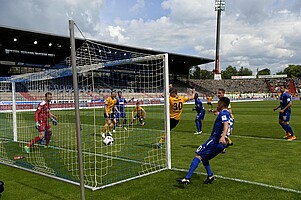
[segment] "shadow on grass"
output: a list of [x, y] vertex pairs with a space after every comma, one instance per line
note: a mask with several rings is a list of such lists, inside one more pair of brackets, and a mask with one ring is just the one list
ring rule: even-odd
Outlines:
[[42, 189], [44, 188], [38, 187], [33, 187], [32, 184], [26, 184], [22, 182], [17, 182], [16, 180], [16, 183], [20, 184], [29, 188], [33, 188], [32, 189], [37, 191], [42, 192], [42, 193], [55, 198], [56, 199], [60, 200], [64, 200], [66, 198], [63, 198], [54, 194], [55, 193], [47, 192], [49, 191]]

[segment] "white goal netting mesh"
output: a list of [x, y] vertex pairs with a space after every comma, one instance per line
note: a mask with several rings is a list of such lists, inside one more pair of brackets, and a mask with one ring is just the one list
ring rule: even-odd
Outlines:
[[[164, 109], [163, 88], [165, 59], [165, 55], [148, 55], [136, 52], [130, 52], [106, 46], [95, 42], [86, 41], [76, 51], [76, 59], [79, 95], [81, 136], [84, 172], [84, 184], [91, 189], [97, 189], [166, 169], [166, 160], [165, 145], [158, 149], [156, 145], [164, 131]], [[74, 94], [71, 65], [71, 58], [68, 57], [56, 67], [61, 68], [36, 73], [19, 75], [0, 81], [0, 121], [1, 125], [0, 140], [0, 162], [24, 168], [72, 182], [79, 183], [79, 177], [75, 115]], [[50, 106], [50, 112], [56, 116], [58, 122], [56, 126], [51, 123], [52, 133], [49, 145], [45, 148], [47, 132], [46, 130], [45, 137], [30, 147], [30, 153], [26, 153], [24, 148], [34, 138], [39, 135], [38, 131], [35, 127], [35, 112], [38, 105], [45, 97], [46, 92], [52, 92], [52, 100]], [[110, 96], [112, 91], [122, 93], [120, 97], [117, 96], [117, 117], [115, 126], [109, 125], [105, 128], [104, 108], [105, 100]], [[111, 133], [114, 140], [112, 145], [104, 145], [102, 134], [105, 130], [106, 134]], [[138, 101], [146, 114], [133, 120], [137, 113], [134, 109]]]

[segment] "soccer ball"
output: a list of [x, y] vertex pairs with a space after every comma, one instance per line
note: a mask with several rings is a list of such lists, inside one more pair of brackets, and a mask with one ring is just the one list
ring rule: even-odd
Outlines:
[[106, 145], [112, 145], [114, 141], [113, 137], [112, 137], [108, 135], [109, 136], [107, 136], [103, 139], [103, 143]]

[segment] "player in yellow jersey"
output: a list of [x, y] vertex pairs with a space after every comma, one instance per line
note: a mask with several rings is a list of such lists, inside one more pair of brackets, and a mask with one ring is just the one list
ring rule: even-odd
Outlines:
[[113, 91], [111, 92], [111, 96], [107, 97], [105, 101], [104, 112], [104, 116], [106, 120], [105, 124], [102, 129], [102, 136], [104, 139], [107, 133], [110, 135], [111, 135], [111, 131], [113, 130], [115, 123], [116, 125], [115, 112], [114, 113], [115, 109], [118, 113], [119, 112], [116, 106], [117, 101], [116, 97], [116, 93], [117, 92]]
[[146, 115], [146, 111], [140, 106], [140, 102], [138, 101], [137, 100], [136, 105], [133, 110], [132, 113], [132, 121], [129, 123], [131, 124], [137, 119], [138, 119], [142, 127], [143, 126], [145, 125], [144, 119], [145, 121]]
[[211, 106], [210, 107], [210, 109], [212, 109], [212, 105], [213, 107], [212, 102], [212, 96], [208, 95], [206, 99], [207, 99], [207, 105]]
[[[171, 130], [176, 127], [180, 120], [180, 117], [182, 113], [184, 103], [189, 100], [195, 99], [194, 98], [195, 94], [195, 90], [193, 89], [190, 94], [189, 94], [186, 96], [178, 96], [177, 91], [176, 89], [172, 88], [170, 90], [169, 105], [170, 103], [170, 130]], [[158, 148], [161, 148], [162, 145], [165, 140], [166, 137], [165, 134], [163, 134], [160, 139], [160, 141], [156, 144]]]

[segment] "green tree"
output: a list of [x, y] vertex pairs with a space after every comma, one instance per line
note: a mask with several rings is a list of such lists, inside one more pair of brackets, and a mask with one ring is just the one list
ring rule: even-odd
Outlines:
[[213, 79], [213, 77], [214, 71], [202, 70], [200, 70], [200, 73], [201, 79]]
[[265, 69], [259, 70], [257, 74], [258, 75], [270, 75], [271, 73], [270, 69], [266, 68]]
[[197, 66], [193, 66], [190, 71], [190, 78], [193, 79], [213, 79], [213, 72], [211, 71], [205, 70], [199, 69], [201, 68]]
[[226, 68], [227, 69], [221, 71], [222, 80], [223, 79], [231, 79], [231, 76], [237, 76], [237, 72], [238, 74], [236, 67], [234, 67], [230, 65]]
[[252, 71], [251, 70], [247, 68], [241, 67], [239, 71], [238, 70], [238, 75], [244, 76], [248, 76], [252, 75]]
[[276, 73], [277, 75], [284, 74], [288, 74], [286, 75], [290, 78], [301, 77], [301, 65], [289, 65], [288, 67], [284, 69], [285, 70], [277, 73]]

